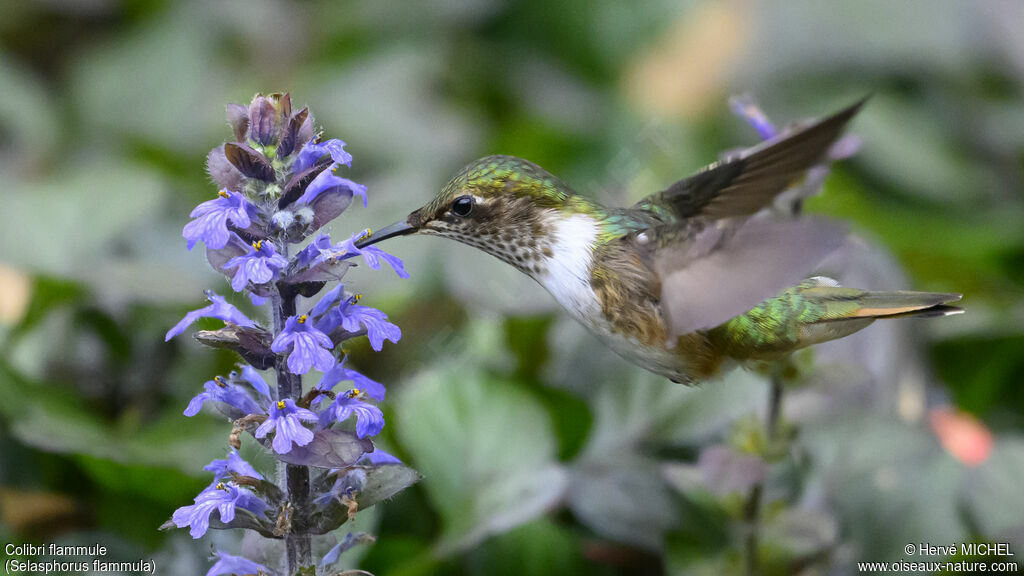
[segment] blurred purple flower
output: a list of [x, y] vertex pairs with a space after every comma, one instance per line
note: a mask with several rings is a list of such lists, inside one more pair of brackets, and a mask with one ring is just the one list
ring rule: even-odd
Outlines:
[[230, 285], [234, 291], [241, 292], [251, 282], [255, 285], [265, 284], [271, 281], [279, 271], [288, 265], [288, 260], [276, 252], [273, 242], [260, 240], [253, 243], [246, 254], [232, 258], [222, 267], [226, 270], [236, 269]]
[[777, 132], [775, 127], [750, 95], [745, 94], [738, 96], [734, 96], [729, 99], [729, 104], [732, 111], [737, 115], [745, 119], [758, 133], [761, 138], [765, 140], [775, 137]]
[[238, 487], [231, 483], [223, 482], [214, 482], [194, 498], [194, 504], [178, 508], [173, 514], [172, 521], [179, 528], [190, 527], [190, 535], [195, 539], [202, 537], [209, 528], [210, 515], [215, 511], [219, 512], [219, 520], [226, 524], [232, 522], [238, 507], [260, 515], [269, 508], [268, 504], [247, 489]]
[[348, 533], [346, 537], [325, 554], [320, 563], [320, 567], [325, 571], [339, 560], [341, 554], [361, 543], [371, 543], [375, 541], [374, 537], [365, 533], [360, 532], [358, 533]]
[[239, 310], [211, 290], [207, 290], [206, 295], [211, 304], [203, 308], [188, 312], [182, 320], [168, 331], [165, 336], [165, 342], [181, 333], [190, 325], [200, 318], [210, 317], [217, 318], [225, 322], [229, 322], [240, 326], [251, 327], [256, 325]]
[[298, 407], [292, 399], [280, 400], [272, 405], [268, 419], [259, 426], [253, 435], [258, 439], [262, 439], [270, 432], [274, 430], [275, 434], [272, 444], [273, 450], [281, 455], [292, 451], [292, 445], [305, 446], [313, 440], [313, 432], [304, 426], [302, 421], [316, 421], [319, 417], [310, 410]]
[[754, 454], [744, 453], [725, 445], [712, 445], [702, 449], [698, 458], [697, 468], [701, 473], [708, 489], [715, 494], [722, 495], [733, 493], [744, 493], [763, 480], [767, 470], [767, 465], [762, 458]]
[[221, 551], [216, 551], [217, 561], [209, 570], [205, 576], [255, 575], [256, 574], [269, 574], [271, 571], [264, 566], [248, 559], [238, 556], [234, 556]]
[[249, 228], [253, 221], [258, 215], [258, 209], [239, 193], [221, 189], [215, 199], [201, 203], [189, 215], [194, 219], [185, 226], [182, 235], [187, 241], [187, 247], [190, 251], [197, 241], [203, 241], [209, 249], [222, 249], [228, 242], [229, 238], [228, 221], [240, 229]]
[[295, 374], [304, 374], [313, 367], [325, 372], [335, 365], [335, 358], [328, 350], [335, 346], [327, 335], [309, 322], [306, 315], [288, 317], [284, 328], [271, 343], [271, 351], [280, 354], [290, 350], [287, 361], [289, 371]]

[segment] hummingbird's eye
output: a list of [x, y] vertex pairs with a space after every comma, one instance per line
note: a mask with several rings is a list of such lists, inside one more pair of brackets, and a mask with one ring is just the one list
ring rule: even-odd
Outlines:
[[451, 207], [451, 211], [456, 215], [462, 217], [466, 217], [471, 213], [474, 203], [473, 196], [462, 196], [454, 200]]

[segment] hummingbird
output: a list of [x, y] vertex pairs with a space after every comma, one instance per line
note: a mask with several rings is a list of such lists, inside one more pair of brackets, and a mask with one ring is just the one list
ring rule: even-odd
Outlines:
[[874, 291], [840, 286], [834, 279], [810, 274], [846, 238], [843, 227], [825, 219], [779, 217], [768, 210], [777, 195], [801, 181], [807, 170], [819, 163], [866, 99], [822, 119], [798, 127], [710, 165], [627, 208], [607, 207], [574, 192], [569, 186], [534, 163], [513, 156], [495, 155], [480, 158], [460, 170], [429, 203], [410, 213], [407, 218], [364, 236], [355, 245], [360, 248], [397, 236], [420, 234], [446, 237], [477, 248], [499, 258], [540, 283], [566, 311], [623, 358], [677, 382], [691, 384], [710, 379], [733, 366], [784, 360], [792, 351], [855, 333], [878, 319], [951, 315], [963, 311], [947, 304], [961, 299], [961, 294], [908, 291]]

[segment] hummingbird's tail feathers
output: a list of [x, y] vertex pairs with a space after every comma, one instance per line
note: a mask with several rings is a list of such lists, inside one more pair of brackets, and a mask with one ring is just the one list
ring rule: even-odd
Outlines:
[[673, 184], [665, 190], [647, 197], [633, 207], [652, 212], [664, 220], [700, 217], [717, 219], [751, 215], [771, 204], [775, 197], [798, 182], [809, 169], [821, 162], [846, 125], [857, 113], [868, 99], [864, 98], [838, 112], [815, 122], [798, 127], [744, 151], [736, 156], [711, 165], [694, 175]]
[[797, 349], [850, 335], [868, 326], [877, 319], [946, 316], [962, 313], [963, 309], [948, 304], [962, 299], [960, 294], [904, 291], [872, 291], [843, 287], [829, 278], [815, 277], [785, 291], [776, 297], [710, 331], [707, 336], [725, 355], [741, 360], [765, 360], [779, 357]]
[[[860, 318], [889, 318], [946, 316], [962, 313], [963, 309], [947, 304], [960, 300], [963, 295], [956, 293], [938, 293], [907, 291], [883, 291], [877, 292], [854, 290], [860, 295], [846, 295], [852, 290], [839, 287], [844, 293], [835, 295], [836, 301], [834, 305], [828, 301], [829, 296], [825, 288], [826, 308], [829, 313], [842, 315], [837, 319]], [[829, 321], [833, 318], [827, 318], [822, 321]], [[854, 306], [851, 310], [848, 303]]]

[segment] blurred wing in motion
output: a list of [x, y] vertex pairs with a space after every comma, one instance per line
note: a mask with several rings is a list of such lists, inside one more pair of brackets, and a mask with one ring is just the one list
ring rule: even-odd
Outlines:
[[825, 257], [841, 245], [846, 231], [839, 224], [823, 219], [778, 220], [767, 217], [749, 219], [738, 228], [727, 226], [709, 226], [698, 232], [687, 242], [663, 244], [653, 252], [653, 264], [661, 280], [661, 305], [672, 342], [676, 336], [719, 325], [807, 278]]
[[634, 208], [648, 210], [662, 217], [681, 219], [699, 217], [714, 219], [751, 215], [770, 204], [777, 195], [793, 185], [812, 167], [823, 159], [829, 149], [841, 134], [844, 127], [866, 102], [865, 98], [833, 115], [805, 126], [797, 128], [751, 148], [732, 158], [711, 165], [694, 175], [673, 184], [665, 190], [642, 199]]

